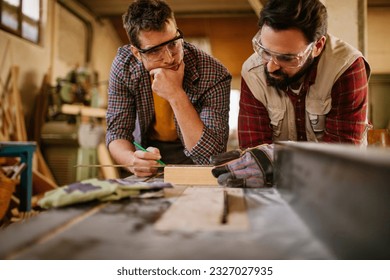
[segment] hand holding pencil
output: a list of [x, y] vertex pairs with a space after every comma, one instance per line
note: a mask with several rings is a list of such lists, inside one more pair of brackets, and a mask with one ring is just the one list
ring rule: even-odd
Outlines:
[[133, 157], [133, 161], [132, 165], [135, 166], [128, 169], [135, 175], [139, 177], [145, 177], [153, 175], [157, 173], [159, 166], [165, 166], [165, 163], [160, 160], [161, 158], [160, 152], [157, 148], [149, 147], [146, 149], [136, 142], [133, 142], [134, 146], [139, 149], [134, 152]]

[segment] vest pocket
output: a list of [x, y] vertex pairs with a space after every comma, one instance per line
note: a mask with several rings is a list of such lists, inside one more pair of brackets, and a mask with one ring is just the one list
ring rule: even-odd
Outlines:
[[270, 126], [272, 129], [274, 138], [279, 137], [282, 131], [282, 122], [284, 118], [285, 111], [280, 109], [272, 108], [268, 108], [268, 112], [270, 119]]
[[316, 133], [321, 132], [325, 130], [325, 115], [317, 115], [308, 113], [309, 120], [313, 130]]
[[324, 100], [310, 99], [308, 98], [306, 102], [306, 112], [311, 126], [314, 132], [317, 133], [323, 132], [325, 129], [325, 124], [326, 114], [330, 111], [331, 105], [331, 99], [327, 99], [323, 101]]

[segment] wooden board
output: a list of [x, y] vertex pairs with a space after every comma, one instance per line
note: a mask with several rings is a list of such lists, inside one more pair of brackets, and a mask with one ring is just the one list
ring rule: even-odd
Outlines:
[[101, 143], [98, 145], [97, 152], [99, 164], [104, 165], [108, 165], [104, 167], [101, 167], [101, 169], [104, 179], [111, 179], [120, 178], [119, 172], [115, 166], [114, 168], [114, 163], [105, 144], [106, 143]]
[[87, 106], [72, 104], [63, 104], [61, 108], [61, 112], [65, 114], [75, 115], [79, 115], [83, 116], [101, 118], [105, 118], [106, 114], [106, 109], [100, 108], [87, 107]]
[[[238, 188], [221, 188], [187, 187], [181, 195], [170, 207], [155, 224], [155, 228], [160, 231], [247, 231], [249, 228], [249, 220], [246, 209], [243, 190]], [[222, 216], [224, 212], [224, 189], [228, 194], [228, 213], [226, 223], [222, 223]]]
[[167, 165], [164, 169], [164, 181], [169, 182], [175, 185], [196, 185], [217, 186], [218, 184], [217, 179], [212, 175], [211, 170], [213, 166], [189, 165]]
[[14, 65], [11, 69], [12, 75], [12, 92], [14, 104], [16, 127], [17, 139], [19, 141], [27, 141], [27, 135], [24, 117], [20, 93], [18, 87], [19, 71], [19, 67]]
[[42, 154], [40, 149], [39, 146], [37, 146], [35, 151], [33, 161], [33, 169], [37, 170], [40, 173], [44, 176], [46, 177], [47, 181], [50, 181], [52, 186], [55, 188], [58, 187], [58, 186], [54, 177]]
[[58, 188], [57, 184], [55, 183], [47, 177], [38, 171], [33, 169], [33, 193], [36, 194], [42, 194], [48, 191]]

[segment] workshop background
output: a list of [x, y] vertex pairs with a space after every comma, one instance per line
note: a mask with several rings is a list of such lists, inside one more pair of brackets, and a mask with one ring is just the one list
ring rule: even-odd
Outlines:
[[[96, 168], [81, 169], [73, 168], [77, 164], [112, 163], [103, 143], [105, 126], [104, 117], [107, 100], [107, 82], [112, 61], [119, 46], [127, 43], [128, 39], [123, 29], [121, 16], [125, 12], [130, 1], [116, 0], [107, 1], [101, 0], [0, 0], [0, 61], [1, 103], [0, 141], [36, 141], [38, 145], [38, 167], [34, 168], [35, 182], [45, 186], [40, 190], [34, 183], [34, 192], [39, 192], [82, 179], [100, 176], [107, 178], [121, 176], [116, 169], [104, 169], [105, 174]], [[167, 0], [175, 12], [178, 26], [184, 33], [186, 40], [198, 45], [221, 61], [233, 75], [229, 148], [237, 148], [236, 132], [238, 109], [241, 65], [252, 52], [251, 39], [257, 31], [258, 14], [265, 0]], [[390, 118], [390, 38], [385, 30], [390, 24], [390, 0], [323, 0], [329, 11], [329, 32], [352, 44], [365, 54], [372, 67], [372, 74], [369, 86], [369, 118], [372, 125], [370, 144], [378, 146], [390, 146], [388, 130]], [[6, 94], [9, 90], [20, 97], [8, 101]]]
[[[104, 143], [108, 80], [111, 63], [119, 47], [128, 41], [123, 29], [121, 17], [132, 0], [0, 0], [0, 260], [212, 260], [233, 260], [236, 268], [252, 266], [248, 260], [386, 260], [390, 260], [390, 209], [388, 205], [390, 173], [390, 126], [390, 39], [386, 30], [390, 24], [390, 0], [323, 0], [329, 11], [329, 32], [347, 41], [365, 54], [372, 67], [372, 74], [369, 84], [369, 119], [373, 126], [368, 135], [370, 148], [366, 149], [354, 146], [307, 142], [283, 142], [275, 144], [273, 188], [222, 188], [210, 172], [212, 166], [167, 166], [155, 176], [138, 179], [115, 167]], [[178, 25], [187, 39], [219, 59], [233, 74], [231, 101], [229, 150], [238, 147], [236, 134], [241, 65], [252, 52], [251, 40], [258, 30], [257, 24], [259, 11], [266, 0], [167, 0], [175, 12]], [[355, 261], [352, 271], [365, 278], [380, 270]], [[340, 274], [326, 261], [326, 267], [309, 267], [326, 278]], [[13, 269], [12, 278], [21, 273], [34, 274], [40, 267], [34, 262], [26, 269]], [[13, 263], [0, 263], [1, 279], [8, 279], [3, 272]], [[44, 267], [37, 272], [41, 278], [52, 271]], [[57, 270], [64, 274], [86, 270], [80, 269]], [[87, 273], [99, 272], [97, 265]], [[306, 263], [298, 275], [308, 270]], [[77, 164], [88, 168], [76, 168]], [[380, 275], [386, 277], [388, 270]]]

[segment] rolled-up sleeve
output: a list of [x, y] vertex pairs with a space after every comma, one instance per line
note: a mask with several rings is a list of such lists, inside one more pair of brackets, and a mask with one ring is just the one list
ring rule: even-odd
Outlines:
[[[214, 69], [215, 73], [211, 73], [205, 83], [209, 84], [204, 86], [207, 88], [203, 93], [200, 101], [201, 105], [199, 114], [204, 126], [203, 132], [201, 137], [197, 144], [190, 150], [185, 149], [184, 151], [186, 155], [191, 157], [196, 164], [209, 164], [211, 155], [219, 154], [226, 151], [229, 134], [229, 117], [230, 95], [230, 91], [231, 75], [222, 66], [218, 69]], [[201, 84], [199, 88], [203, 88]]]
[[131, 74], [126, 72], [126, 67], [124, 67], [124, 59], [120, 50], [112, 64], [110, 75], [108, 90], [108, 102], [106, 118], [107, 125], [106, 140], [107, 147], [111, 141], [118, 139], [124, 139], [132, 141], [132, 133], [134, 130], [136, 114], [135, 110], [133, 110], [135, 101], [133, 96], [130, 92], [125, 82], [126, 76]]

